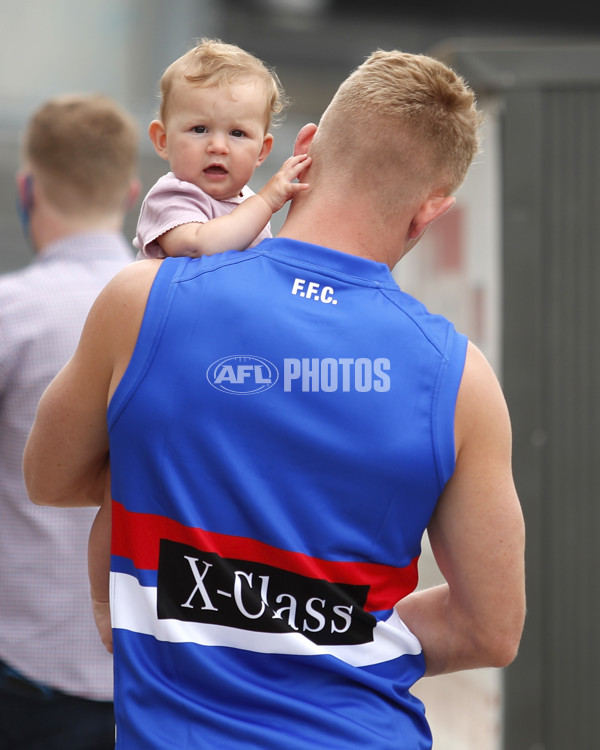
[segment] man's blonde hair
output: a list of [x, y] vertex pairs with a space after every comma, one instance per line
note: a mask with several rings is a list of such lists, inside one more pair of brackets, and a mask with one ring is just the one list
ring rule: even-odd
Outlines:
[[394, 200], [390, 193], [401, 196], [435, 190], [449, 195], [460, 186], [479, 147], [479, 129], [481, 118], [477, 110], [473, 93], [462, 78], [441, 62], [429, 56], [378, 50], [372, 54], [342, 83], [321, 120], [312, 148], [313, 162], [323, 174], [341, 165], [344, 178], [350, 181], [348, 187], [369, 186], [380, 193], [383, 206]]
[[138, 151], [138, 128], [133, 118], [110, 98], [97, 94], [87, 95], [63, 95], [48, 101], [33, 114], [25, 131], [23, 142], [23, 155], [25, 163], [34, 170], [50, 202], [61, 211], [67, 214], [93, 215], [108, 214], [125, 209], [130, 185], [137, 173]]
[[251, 80], [261, 84], [265, 93], [265, 132], [270, 126], [273, 119], [283, 111], [287, 104], [283, 89], [275, 71], [258, 58], [235, 45], [223, 43], [220, 39], [202, 39], [198, 44], [172, 63], [164, 72], [160, 82], [160, 100], [159, 119], [165, 123], [171, 101], [175, 83], [182, 80], [201, 87], [220, 86]]

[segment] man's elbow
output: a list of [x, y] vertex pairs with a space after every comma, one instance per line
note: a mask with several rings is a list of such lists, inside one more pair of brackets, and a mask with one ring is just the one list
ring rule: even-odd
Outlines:
[[36, 505], [47, 505], [46, 494], [43, 490], [41, 483], [37, 481], [35, 469], [35, 463], [31, 461], [27, 448], [26, 448], [23, 460], [22, 470], [26, 491], [30, 501]]
[[49, 497], [47, 493], [40, 494], [28, 489], [28, 497], [32, 503], [38, 506], [61, 507], [69, 507], [73, 504], [61, 498], [56, 498]]
[[97, 507], [101, 504], [102, 496], [93, 495], [88, 491], [71, 487], [66, 487], [52, 486], [47, 482], [41, 480], [34, 471], [28, 474], [24, 468], [25, 487], [29, 498], [32, 503], [39, 506], [48, 506], [60, 508], [83, 507]]
[[49, 506], [53, 504], [48, 502], [46, 496], [40, 496], [36, 494], [30, 490], [27, 490], [28, 496], [31, 502], [36, 505], [41, 506]]
[[46, 489], [37, 487], [33, 484], [28, 485], [26, 481], [26, 487], [29, 498], [32, 503], [39, 506], [47, 506], [61, 508], [84, 507], [99, 507], [99, 502], [82, 492], [74, 492], [59, 494], [51, 494]]
[[518, 637], [506, 638], [502, 641], [495, 644], [489, 651], [488, 663], [490, 667], [500, 668], [507, 667], [516, 659], [520, 642], [520, 634]]
[[60, 506], [64, 504], [60, 498], [55, 498], [50, 495], [46, 486], [42, 483], [37, 481], [34, 473], [26, 469], [24, 464], [23, 472], [27, 494], [32, 503], [39, 506]]
[[28, 496], [32, 503], [39, 506], [48, 506], [61, 508], [84, 507], [99, 507], [104, 499], [106, 485], [108, 464], [91, 473], [85, 480], [66, 476], [62, 471], [58, 477], [56, 472], [42, 472], [34, 460], [29, 460], [26, 455], [23, 462], [23, 475]]
[[482, 652], [487, 666], [501, 668], [508, 666], [516, 659], [523, 631], [525, 613], [517, 612], [510, 622], [506, 623], [504, 628], [500, 629], [498, 627], [488, 628], [486, 633], [479, 639]]
[[70, 499], [61, 492], [53, 491], [52, 482], [40, 469], [40, 463], [26, 446], [23, 460], [22, 471], [27, 494], [31, 502], [36, 505], [41, 506], [67, 507], [73, 504]]

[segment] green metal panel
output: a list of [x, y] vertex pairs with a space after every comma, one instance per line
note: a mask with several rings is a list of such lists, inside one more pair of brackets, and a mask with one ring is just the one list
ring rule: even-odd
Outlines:
[[600, 436], [598, 332], [600, 328], [600, 146], [600, 87], [583, 86], [518, 92], [506, 94], [504, 160], [504, 386], [513, 418], [515, 437], [515, 474], [527, 520], [529, 617], [520, 657], [506, 675], [506, 750], [559, 750], [598, 747], [596, 711], [600, 703], [600, 584], [600, 546], [595, 542], [600, 528]]
[[543, 605], [544, 594], [542, 549], [543, 543], [540, 520], [543, 510], [543, 454], [545, 438], [543, 411], [542, 375], [543, 367], [542, 336], [544, 320], [541, 308], [542, 289], [540, 270], [543, 260], [543, 245], [539, 230], [543, 214], [542, 158], [539, 147], [542, 126], [538, 95], [529, 91], [511, 94], [505, 102], [503, 129], [503, 364], [502, 379], [511, 414], [514, 437], [514, 469], [518, 492], [524, 509], [527, 531], [527, 547], [528, 617], [518, 660], [505, 676], [506, 748], [525, 750], [533, 747], [543, 733], [543, 713], [541, 697], [544, 689], [544, 658], [541, 634], [544, 628]]
[[502, 99], [503, 271], [503, 385], [511, 413], [514, 433], [514, 472], [527, 523], [528, 618], [519, 656], [505, 674], [504, 750], [594, 750], [599, 747], [597, 714], [600, 707], [600, 545], [595, 542], [600, 532], [600, 333], [600, 45], [525, 45], [522, 40], [514, 43], [471, 43], [447, 50], [446, 57], [478, 91], [496, 94]]

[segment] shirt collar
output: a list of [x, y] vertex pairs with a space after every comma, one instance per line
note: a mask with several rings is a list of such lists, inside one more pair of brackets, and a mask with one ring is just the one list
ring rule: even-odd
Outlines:
[[379, 285], [391, 286], [397, 289], [397, 284], [392, 275], [388, 266], [382, 263], [322, 246], [307, 243], [287, 238], [274, 238], [265, 240], [258, 246], [252, 249], [268, 252], [278, 256], [284, 256], [291, 261], [296, 260], [303, 265], [308, 263], [329, 270]]
[[92, 256], [96, 259], [133, 259], [133, 252], [130, 245], [121, 233], [104, 231], [86, 232], [66, 235], [46, 245], [34, 258], [34, 262], [47, 262], [61, 259], [83, 260]]

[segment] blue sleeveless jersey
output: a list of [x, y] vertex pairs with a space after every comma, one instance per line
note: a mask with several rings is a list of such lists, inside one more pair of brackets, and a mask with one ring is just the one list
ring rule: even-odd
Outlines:
[[285, 239], [271, 239], [251, 250], [195, 259], [166, 259], [156, 276], [132, 360], [108, 408], [113, 502], [111, 594], [114, 640], [118, 750], [260, 749], [415, 750], [432, 747], [422, 704], [408, 692], [425, 668], [420, 644], [395, 613], [394, 604], [416, 587], [421, 538], [443, 489], [454, 469], [454, 410], [468, 343], [445, 319], [434, 315], [399, 289], [386, 266], [329, 249]]

